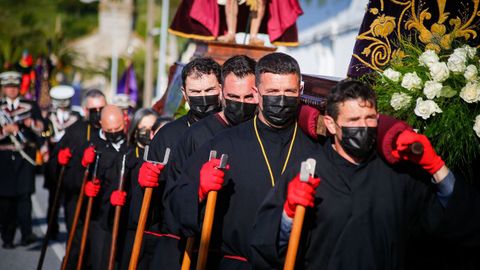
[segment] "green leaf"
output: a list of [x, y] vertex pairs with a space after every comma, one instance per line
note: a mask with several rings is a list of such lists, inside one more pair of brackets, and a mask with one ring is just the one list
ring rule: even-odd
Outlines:
[[441, 97], [451, 98], [455, 96], [458, 93], [452, 87], [447, 85], [448, 86], [443, 86], [440, 93]]

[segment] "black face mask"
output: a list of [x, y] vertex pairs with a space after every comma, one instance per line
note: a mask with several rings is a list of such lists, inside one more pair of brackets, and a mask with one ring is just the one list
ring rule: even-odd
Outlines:
[[263, 115], [267, 121], [271, 124], [275, 126], [282, 127], [286, 126], [294, 121], [298, 106], [298, 97], [290, 97], [282, 95], [278, 96], [264, 95], [262, 96], [263, 104]]
[[225, 99], [226, 107], [225, 105], [224, 114], [228, 121], [232, 125], [237, 125], [250, 119], [255, 115], [257, 104], [247, 103], [240, 102], [228, 99]]
[[345, 152], [349, 155], [355, 158], [360, 159], [365, 159], [370, 155], [376, 144], [377, 131], [377, 127], [341, 127], [342, 133], [342, 138], [340, 143]]
[[124, 130], [119, 130], [121, 131], [113, 132], [104, 132], [106, 138], [108, 142], [113, 143], [118, 143], [124, 139], [125, 139], [125, 135], [123, 131]]
[[207, 116], [215, 113], [220, 111], [221, 107], [219, 101], [219, 95], [210, 95], [206, 96], [190, 96], [188, 97], [189, 101], [190, 110], [195, 117], [199, 119], [201, 119]]
[[94, 109], [89, 109], [89, 121], [94, 127], [99, 128], [100, 126], [101, 113], [101, 109], [93, 108]]
[[138, 129], [135, 134], [135, 138], [136, 142], [143, 146], [149, 145], [151, 141], [150, 137], [151, 133], [151, 130], [147, 129]]

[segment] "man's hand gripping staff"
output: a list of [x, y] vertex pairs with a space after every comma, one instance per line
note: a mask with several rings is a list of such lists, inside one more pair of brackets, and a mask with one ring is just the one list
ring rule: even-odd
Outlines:
[[120, 219], [121, 215], [121, 207], [125, 204], [126, 198], [126, 193], [124, 190], [125, 174], [126, 158], [127, 154], [124, 154], [122, 158], [122, 165], [120, 173], [119, 185], [117, 190], [113, 191], [110, 197], [110, 201], [113, 206], [115, 206], [115, 211], [113, 225], [109, 259], [108, 268], [109, 270], [113, 270], [115, 266], [116, 247], [118, 235]]
[[209, 246], [215, 211], [217, 195], [217, 191], [220, 190], [224, 182], [224, 174], [223, 170], [228, 170], [229, 166], [227, 165], [228, 159], [228, 154], [222, 154], [220, 159], [216, 159], [217, 152], [213, 150], [210, 153], [209, 161], [203, 165], [200, 171], [199, 200], [202, 201], [207, 195], [207, 200], [205, 214], [203, 221], [199, 253], [197, 263], [197, 270], [201, 270], [205, 269], [206, 265]]
[[144, 198], [143, 196], [142, 206], [136, 231], [135, 238], [130, 261], [129, 265], [129, 269], [132, 270], [136, 269], [138, 262], [138, 258], [140, 251], [143, 239], [143, 235], [145, 227], [146, 221], [148, 215], [153, 188], [158, 186], [158, 180], [161, 172], [164, 167], [167, 163], [169, 159], [170, 153], [170, 148], [166, 148], [163, 162], [149, 161], [148, 158], [149, 147], [148, 144], [145, 148], [143, 160], [145, 161], [140, 169], [138, 179], [140, 187], [145, 187]]
[[[96, 154], [94, 170], [93, 171], [92, 180], [86, 183], [85, 188], [85, 194], [88, 198], [86, 214], [84, 221], [84, 225], [83, 229], [81, 242], [80, 247], [80, 251], [77, 264], [77, 270], [82, 270], [83, 258], [85, 251], [86, 242], [88, 234], [94, 197], [97, 195], [100, 189], [100, 182], [97, 176], [97, 171], [101, 153], [97, 151]], [[88, 149], [91, 147], [87, 148]]]
[[302, 230], [303, 222], [306, 210], [306, 207], [314, 207], [315, 191], [320, 183], [320, 179], [314, 177], [316, 162], [314, 159], [307, 159], [307, 161], [302, 162], [300, 173], [288, 184], [287, 199], [284, 205], [284, 209], [285, 213], [289, 218], [293, 218], [293, 223], [289, 241], [284, 269], [293, 270], [295, 266], [295, 262]]

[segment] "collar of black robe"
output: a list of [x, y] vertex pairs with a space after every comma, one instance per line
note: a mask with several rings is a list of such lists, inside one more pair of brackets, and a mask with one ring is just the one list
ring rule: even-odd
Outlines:
[[227, 127], [231, 126], [230, 123], [229, 123], [223, 119], [220, 115], [220, 111], [219, 113], [214, 114], [214, 116], [220, 123], [223, 127]]
[[329, 138], [325, 143], [324, 148], [326, 156], [328, 159], [336, 169], [337, 175], [340, 179], [342, 179], [345, 184], [350, 191], [351, 189], [350, 181], [355, 177], [353, 177], [358, 171], [363, 169], [377, 157], [376, 151], [372, 151], [368, 158], [363, 161], [359, 164], [353, 163], [347, 160], [343, 157], [334, 149], [333, 138]]
[[[284, 162], [282, 166], [281, 174], [283, 174], [288, 164], [291, 154], [296, 137], [298, 125], [296, 121], [293, 124], [283, 128], [277, 128], [271, 127], [259, 120], [256, 115], [253, 120], [253, 124], [255, 132], [256, 137], [261, 149], [264, 161], [268, 169], [271, 180], [272, 187], [276, 186], [275, 185], [275, 180], [274, 176], [268, 156], [263, 144], [263, 140], [267, 139], [272, 142], [278, 144], [285, 145], [285, 143], [289, 143], [288, 147], [288, 151]], [[261, 135], [261, 131], [263, 131], [263, 135]]]
[[189, 127], [196, 122], [200, 120], [201, 119], [197, 119], [190, 110], [187, 112], [186, 119], [188, 128]]

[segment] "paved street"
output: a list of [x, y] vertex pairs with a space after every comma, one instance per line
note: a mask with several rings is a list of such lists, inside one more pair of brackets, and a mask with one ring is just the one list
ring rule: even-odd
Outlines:
[[[15, 270], [19, 269], [24, 270], [36, 269], [38, 260], [40, 255], [41, 245], [41, 241], [35, 243], [28, 246], [20, 246], [21, 237], [20, 232], [21, 231], [17, 230], [15, 242], [14, 240], [15, 249], [11, 250], [6, 250], [0, 247], [0, 270]], [[43, 176], [37, 176], [36, 181], [36, 193], [32, 196], [33, 212], [33, 232], [42, 238], [46, 232], [47, 228], [46, 211], [47, 213], [47, 192], [43, 187]], [[62, 221], [60, 231], [59, 240], [54, 242], [51, 241], [46, 254], [45, 260], [42, 268], [48, 270], [55, 269], [59, 269], [61, 260], [65, 252], [65, 248], [66, 230], [63, 221], [63, 214], [60, 210], [61, 219]]]

